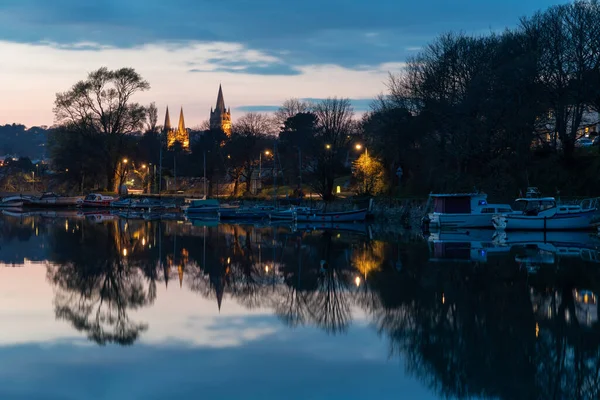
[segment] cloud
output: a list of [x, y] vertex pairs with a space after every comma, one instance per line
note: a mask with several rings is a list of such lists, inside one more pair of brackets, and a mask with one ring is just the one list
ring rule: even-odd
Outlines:
[[[384, 90], [389, 70], [400, 68], [402, 64], [395, 63], [351, 69], [332, 64], [322, 64], [295, 66], [286, 63], [274, 53], [260, 52], [236, 43], [155, 43], [127, 49], [111, 46], [96, 51], [98, 45], [80, 41], [70, 46], [58, 46], [53, 43], [23, 44], [0, 41], [0, 52], [8, 62], [0, 64], [0, 84], [3, 94], [0, 98], [0, 123], [20, 122], [28, 125], [51, 125], [53, 121], [52, 108], [56, 93], [65, 91], [92, 71], [102, 66], [112, 69], [126, 66], [135, 68], [151, 85], [151, 90], [136, 95], [134, 100], [144, 104], [155, 101], [162, 119], [166, 105], [176, 108], [183, 106], [188, 126], [198, 125], [208, 118], [210, 109], [215, 104], [219, 83], [223, 84], [226, 106], [233, 108], [244, 106], [268, 105], [277, 106], [290, 97], [302, 98], [306, 97], [323, 98], [334, 96], [356, 99], [372, 98]], [[231, 116], [235, 120], [240, 116], [238, 111]], [[203, 71], [194, 73], [190, 70]]]
[[534, 0], [527, 2], [516, 0], [490, 2], [471, 0], [431, 0], [427, 2], [376, 0], [362, 2], [306, 0], [302, 4], [275, 0], [252, 2], [240, 0], [198, 2], [193, 0], [132, 0], [124, 3], [118, 0], [107, 0], [100, 2], [83, 2], [79, 0], [5, 0], [0, 5], [0, 39], [23, 43], [34, 43], [48, 40], [62, 45], [83, 42], [129, 48], [159, 42], [227, 42], [240, 43], [254, 50], [279, 55], [287, 65], [335, 64], [349, 68], [362, 64], [375, 65], [387, 62], [403, 61], [411, 51], [406, 49], [421, 46], [441, 33], [450, 30], [476, 32], [487, 29], [501, 29], [508, 25], [515, 25], [520, 17], [559, 0]]

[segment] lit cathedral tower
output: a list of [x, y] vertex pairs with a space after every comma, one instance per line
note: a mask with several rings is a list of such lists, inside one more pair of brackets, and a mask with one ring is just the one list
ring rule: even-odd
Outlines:
[[211, 106], [210, 119], [210, 130], [221, 130], [225, 132], [227, 136], [231, 136], [231, 115], [230, 110], [226, 109], [222, 89], [220, 84], [216, 105], [214, 112]]
[[176, 130], [171, 127], [170, 120], [169, 111], [167, 106], [164, 126], [163, 131], [167, 136], [167, 146], [170, 150], [175, 143], [175, 142], [179, 142], [183, 150], [189, 150], [189, 134], [185, 126], [183, 111], [183, 109], [181, 108], [178, 126]]

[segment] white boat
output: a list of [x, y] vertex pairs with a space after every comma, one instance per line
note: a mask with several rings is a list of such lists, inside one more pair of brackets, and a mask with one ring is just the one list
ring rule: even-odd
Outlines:
[[51, 192], [47, 192], [42, 194], [39, 198], [32, 198], [30, 202], [32, 206], [43, 207], [50, 207], [54, 206], [56, 207], [63, 206], [65, 207], [78, 205], [76, 204], [83, 198], [79, 197], [70, 197], [60, 196], [55, 193]]
[[29, 204], [31, 202], [31, 198], [27, 196], [17, 195], [19, 196], [10, 196], [3, 198], [0, 202], [0, 208], [20, 208], [24, 206]]
[[429, 202], [433, 201], [433, 211], [427, 215], [430, 228], [493, 228], [492, 221], [492, 217], [497, 214], [504, 213], [510, 213], [512, 210], [509, 204], [488, 204], [487, 199], [487, 195], [483, 193], [472, 193], [468, 194], [430, 194], [429, 198]]
[[220, 209], [220, 205], [218, 199], [193, 199], [189, 200], [189, 204], [185, 210], [186, 214], [217, 214]]
[[553, 230], [562, 231], [591, 229], [593, 220], [597, 217], [598, 210], [597, 205], [597, 199], [588, 199], [583, 201], [578, 205], [558, 205], [554, 197], [531, 198], [520, 198], [515, 201], [515, 209], [517, 210], [510, 213], [502, 213], [494, 216], [492, 220], [494, 227], [499, 230]]
[[84, 199], [81, 199], [76, 203], [84, 207], [110, 207], [111, 203], [117, 200], [117, 199], [111, 196], [104, 195], [100, 194], [95, 193], [87, 195]]

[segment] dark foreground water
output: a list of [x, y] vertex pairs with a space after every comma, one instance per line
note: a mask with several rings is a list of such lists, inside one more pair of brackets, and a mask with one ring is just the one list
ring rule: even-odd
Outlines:
[[562, 234], [512, 234], [494, 237], [491, 231], [435, 235], [430, 237], [362, 225], [350, 225], [337, 230], [291, 229], [287, 226], [215, 225], [177, 221], [134, 221], [105, 217], [36, 214], [0, 215], [0, 399], [401, 399], [474, 398], [529, 399], [597, 399], [600, 392], [600, 329], [597, 296], [600, 291], [600, 269], [597, 237], [586, 233]]

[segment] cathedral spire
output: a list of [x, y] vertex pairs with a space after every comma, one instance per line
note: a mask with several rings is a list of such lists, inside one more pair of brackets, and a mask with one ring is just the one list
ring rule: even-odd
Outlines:
[[187, 131], [186, 130], [184, 120], [183, 108], [181, 107], [180, 115], [179, 120], [178, 128], [178, 132], [182, 133]]
[[224, 112], [226, 111], [223, 93], [222, 90], [221, 83], [219, 86], [219, 90], [217, 100], [216, 107], [215, 111]]
[[164, 132], [168, 132], [171, 130], [171, 126], [169, 112], [168, 107], [167, 105], [166, 112], [164, 126], [163, 128]]

